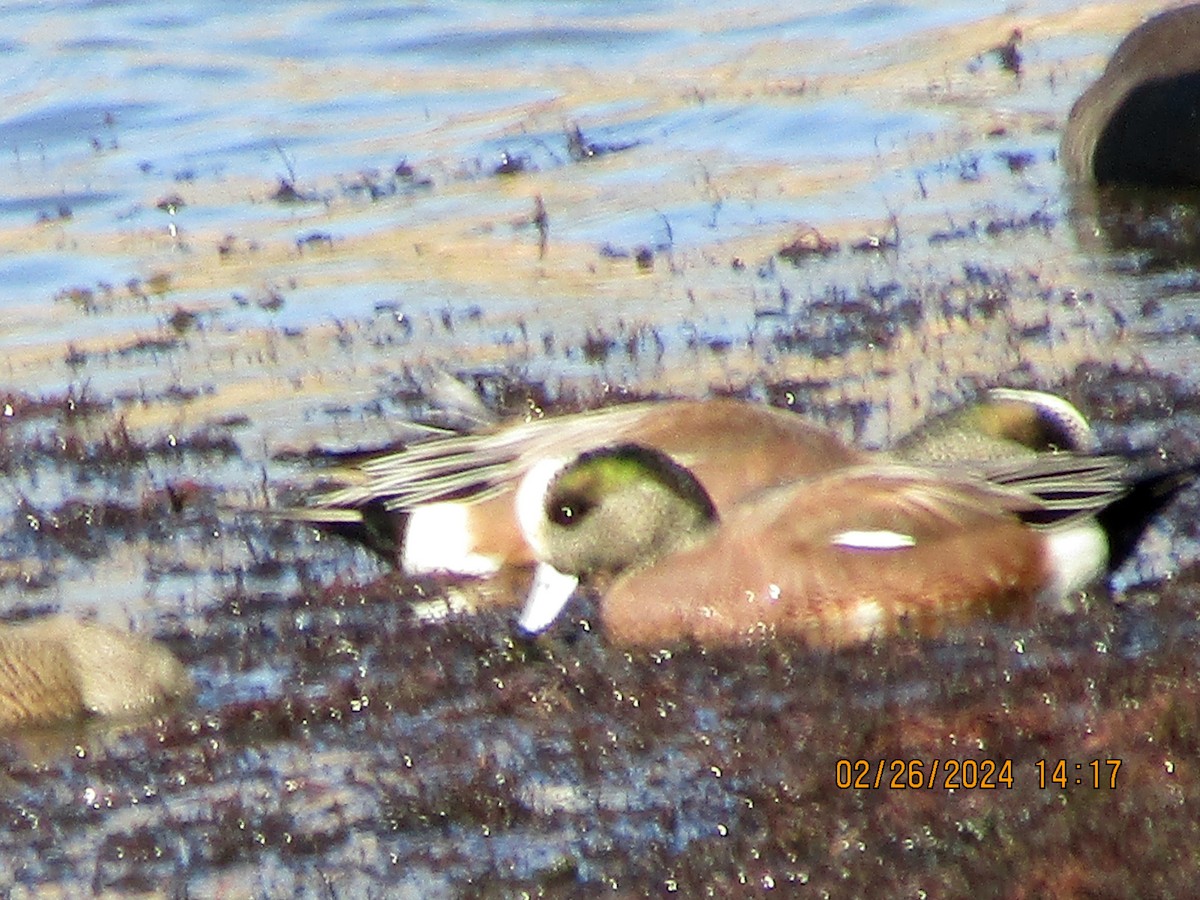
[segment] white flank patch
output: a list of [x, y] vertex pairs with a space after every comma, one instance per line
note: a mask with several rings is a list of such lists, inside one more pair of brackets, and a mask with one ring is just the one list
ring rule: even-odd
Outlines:
[[551, 483], [568, 461], [558, 458], [548, 458], [535, 463], [522, 479], [517, 489], [514, 500], [516, 516], [524, 536], [534, 551], [535, 557], [542, 558], [547, 554], [543, 535], [546, 521], [545, 499]]
[[475, 576], [493, 575], [499, 567], [495, 558], [475, 552], [473, 548], [473, 537], [469, 528], [468, 505], [460, 503], [444, 502], [419, 506], [411, 512], [408, 520], [401, 560], [404, 570], [411, 574], [424, 574], [446, 572]]
[[916, 539], [912, 535], [886, 530], [848, 530], [834, 535], [830, 540], [831, 545], [855, 549], [874, 550], [892, 550], [912, 547], [916, 545]]
[[1050, 577], [1038, 597], [1039, 603], [1059, 603], [1085, 587], [1103, 573], [1107, 564], [1109, 550], [1107, 538], [1102, 528], [1095, 520], [1088, 519], [1063, 529], [1052, 531], [1046, 534], [1046, 552]]
[[535, 634], [540, 632], [550, 625], [560, 613], [578, 585], [578, 577], [565, 575], [547, 564], [542, 563], [537, 566], [529, 596], [518, 620], [519, 625], [526, 633]]

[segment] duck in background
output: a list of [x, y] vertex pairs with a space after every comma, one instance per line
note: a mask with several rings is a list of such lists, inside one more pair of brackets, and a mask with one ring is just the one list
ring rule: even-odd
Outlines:
[[1129, 33], [1116, 48], [1100, 78], [1081, 95], [1070, 112], [1062, 140], [1060, 158], [1070, 181], [1078, 183], [1113, 184], [1174, 187], [1200, 187], [1200, 4], [1190, 4], [1159, 13]]

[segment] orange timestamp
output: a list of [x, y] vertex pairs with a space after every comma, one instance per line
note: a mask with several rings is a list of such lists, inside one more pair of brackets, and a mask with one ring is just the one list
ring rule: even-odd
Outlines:
[[[1013, 765], [1011, 760], [981, 759], [851, 759], [841, 758], [836, 761], [835, 782], [838, 789], [943, 790], [993, 790], [1002, 788], [1011, 790], [1014, 786]], [[1115, 789], [1122, 759], [1110, 758], [1075, 762], [1064, 759], [1039, 759], [1033, 763], [1039, 789], [1089, 787], [1095, 789]]]
[[1012, 760], [977, 759], [878, 759], [844, 759], [837, 759], [835, 768], [836, 786], [840, 789], [872, 789], [913, 790], [941, 788], [947, 790], [970, 789], [1013, 789]]
[[1117, 785], [1117, 775], [1123, 761], [1118, 758], [1110, 758], [1105, 760], [1095, 759], [1077, 762], [1061, 759], [1056, 760], [1042, 759], [1036, 761], [1034, 765], [1038, 773], [1039, 787], [1044, 789], [1053, 786], [1065, 789], [1071, 786], [1114, 790]]

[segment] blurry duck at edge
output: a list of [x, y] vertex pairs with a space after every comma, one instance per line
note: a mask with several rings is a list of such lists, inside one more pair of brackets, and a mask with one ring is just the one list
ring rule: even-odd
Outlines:
[[1077, 99], [1070, 112], [1061, 143], [1060, 156], [1068, 181], [1074, 229], [1079, 245], [1095, 254], [1130, 254], [1121, 265], [1134, 271], [1156, 271], [1200, 264], [1200, 237], [1192, 225], [1200, 208], [1200, 4], [1191, 4], [1160, 12], [1129, 33], [1116, 48], [1100, 77]]
[[185, 669], [165, 647], [150, 639], [94, 623], [81, 622], [59, 614], [21, 623], [0, 623], [0, 729], [47, 725], [88, 716], [136, 717], [191, 692], [191, 682]]
[[1200, 4], [1191, 4], [1159, 13], [1129, 33], [1115, 50], [1100, 78], [1084, 92], [1072, 107], [1062, 141], [1061, 157], [1069, 179], [1082, 183], [1200, 187]]

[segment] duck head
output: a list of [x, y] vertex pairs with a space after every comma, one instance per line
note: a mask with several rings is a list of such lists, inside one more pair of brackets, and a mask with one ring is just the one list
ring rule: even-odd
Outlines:
[[530, 595], [518, 621], [525, 633], [535, 634], [545, 629], [557, 618], [581, 580], [617, 575], [647, 565], [704, 537], [717, 523], [717, 512], [711, 498], [691, 472], [661, 452], [640, 445], [627, 443], [600, 447], [571, 458], [546, 460], [534, 466], [522, 481], [516, 493], [517, 519], [539, 562]]

